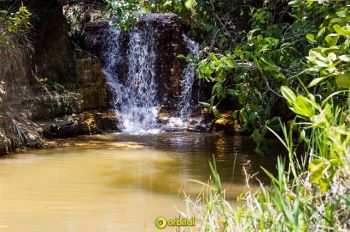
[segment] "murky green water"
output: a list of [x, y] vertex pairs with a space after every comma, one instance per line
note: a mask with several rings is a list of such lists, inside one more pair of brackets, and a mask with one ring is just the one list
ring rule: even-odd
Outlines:
[[[0, 231], [146, 231], [158, 231], [154, 225], [154, 219], [159, 216], [172, 218], [178, 215], [177, 209], [183, 209], [182, 198], [182, 189], [194, 196], [201, 190], [201, 186], [192, 182], [188, 183], [187, 179], [207, 180], [210, 172], [208, 162], [215, 153], [222, 180], [229, 190], [228, 196], [233, 198], [241, 193], [244, 189], [245, 178], [243, 168], [248, 174], [261, 173], [257, 175], [263, 182], [268, 180], [261, 172], [260, 165], [270, 170], [275, 171], [276, 155], [270, 155], [262, 157], [253, 152], [255, 145], [249, 138], [228, 136], [220, 134], [175, 133], [164, 133], [156, 135], [135, 136], [117, 135], [85, 136], [70, 140], [62, 140], [60, 147], [47, 150], [34, 151], [2, 157], [0, 161]], [[275, 146], [273, 154], [280, 153], [281, 146]], [[236, 163], [233, 174], [233, 165], [236, 158]]]

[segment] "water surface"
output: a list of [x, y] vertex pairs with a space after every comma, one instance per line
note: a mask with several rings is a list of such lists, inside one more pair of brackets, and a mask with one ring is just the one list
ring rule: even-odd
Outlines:
[[0, 160], [0, 231], [146, 231], [157, 231], [154, 226], [154, 219], [159, 216], [173, 218], [178, 215], [177, 209], [183, 210], [182, 195], [183, 190], [195, 197], [202, 190], [200, 185], [186, 181], [190, 179], [206, 181], [210, 174], [208, 161], [215, 155], [222, 180], [229, 190], [228, 196], [233, 199], [244, 190], [245, 176], [243, 170], [250, 174], [256, 174], [264, 182], [269, 181], [261, 172], [260, 165], [275, 173], [276, 156], [282, 147], [274, 145], [270, 155], [262, 157], [253, 152], [255, 145], [249, 138], [230, 136], [220, 134], [174, 133], [162, 133], [155, 135], [136, 136], [117, 134], [94, 136], [84, 136], [68, 140], [59, 140], [60, 147], [46, 150], [35, 150], [3, 157]]

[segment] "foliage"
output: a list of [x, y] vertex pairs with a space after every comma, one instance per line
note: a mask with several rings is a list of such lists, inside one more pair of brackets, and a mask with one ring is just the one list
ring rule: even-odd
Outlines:
[[[196, 216], [201, 220], [199, 231], [255, 231], [259, 230], [280, 231], [346, 231], [350, 229], [350, 111], [350, 95], [348, 90], [350, 86], [349, 58], [350, 54], [349, 43], [349, 1], [288, 1], [291, 8], [292, 20], [276, 21], [272, 9], [268, 4], [264, 7], [256, 8], [252, 7], [250, 13], [251, 18], [249, 31], [243, 31], [234, 48], [225, 50], [209, 47], [204, 50], [208, 55], [199, 62], [198, 75], [203, 79], [213, 83], [212, 97], [208, 105], [214, 109], [215, 115], [219, 116], [218, 105], [225, 98], [232, 96], [237, 98], [242, 107], [233, 113], [234, 117], [254, 128], [261, 128], [257, 133], [261, 135], [262, 130], [268, 130], [279, 138], [289, 153], [288, 166], [280, 159], [278, 163], [278, 173], [277, 177], [264, 170], [271, 179], [272, 186], [267, 188], [261, 184], [259, 193], [248, 192], [238, 199], [238, 208], [234, 207], [225, 199], [223, 192], [208, 187], [206, 197], [194, 201], [187, 197], [186, 202], [189, 207], [187, 216]], [[273, 114], [272, 107], [281, 96], [286, 100], [290, 110], [296, 115], [295, 120], [289, 123], [289, 131], [283, 123], [281, 127], [283, 139], [270, 127], [266, 127]], [[303, 143], [305, 153], [298, 157], [294, 138], [295, 131], [299, 132], [299, 143]], [[212, 176], [218, 176], [212, 169]]]
[[350, 12], [349, 5], [343, 4], [339, 0], [339, 2], [327, 5], [323, 5], [319, 6], [320, 10], [325, 16], [319, 28], [310, 32], [306, 36], [310, 42], [318, 46], [310, 50], [307, 59], [310, 67], [309, 72], [316, 77], [309, 85], [310, 88], [320, 83], [326, 87], [321, 89], [329, 93], [333, 92], [334, 80], [338, 88], [343, 89], [348, 89], [350, 85], [350, 27], [349, 23], [350, 19]]
[[18, 10], [17, 12], [12, 13], [5, 10], [0, 10], [0, 46], [5, 45], [10, 46], [10, 38], [12, 38], [15, 36], [19, 36], [24, 32], [30, 27], [29, 19], [30, 19], [31, 14], [25, 6], [21, 5]]
[[[292, 124], [289, 131], [282, 125], [283, 138], [279, 137], [276, 133], [271, 130], [282, 142], [289, 154], [289, 161], [287, 167], [283, 160], [278, 160], [278, 173], [276, 177], [263, 169], [271, 179], [271, 187], [266, 187], [261, 184], [258, 192], [252, 192], [247, 181], [248, 191], [237, 199], [237, 206], [233, 206], [231, 202], [225, 200], [225, 192], [221, 187], [220, 179], [216, 170], [212, 169], [213, 182], [209, 182], [217, 188], [206, 188], [206, 193], [194, 200], [187, 196], [185, 201], [188, 208], [184, 216], [191, 217], [195, 216], [201, 223], [197, 226], [199, 231], [315, 231], [348, 231], [350, 227], [350, 129], [349, 121], [350, 117], [350, 95], [348, 99], [348, 104], [342, 107], [336, 105], [333, 100], [334, 95], [324, 99], [321, 103], [317, 103], [313, 95], [304, 98], [287, 87], [283, 87], [282, 92], [293, 111], [297, 114], [298, 122]], [[300, 160], [297, 155], [296, 148], [293, 144], [293, 129], [295, 125], [301, 126], [308, 136], [300, 136], [308, 145], [307, 151]]]
[[[183, 21], [192, 27], [191, 34], [202, 41], [203, 48], [197, 68], [199, 78], [212, 84], [211, 98], [204, 106], [211, 108], [215, 117], [220, 117], [221, 104], [229, 99], [232, 104], [232, 117], [240, 121], [243, 131], [249, 131], [253, 132], [252, 136], [258, 145], [256, 152], [261, 153], [266, 152], [265, 137], [268, 131], [265, 126], [278, 129], [277, 117], [285, 117], [287, 113], [280, 110], [280, 105], [283, 101], [280, 90], [280, 86], [288, 86], [298, 90], [307, 91], [302, 84], [306, 82], [311, 91], [320, 93], [314, 97], [327, 96], [340, 89], [347, 89], [350, 85], [350, 67], [349, 44], [350, 28], [349, 21], [350, 17], [349, 2], [345, 0], [336, 1], [328, 0], [321, 1], [305, 0], [281, 0], [261, 1], [237, 0], [233, 1], [225, 0], [214, 1], [194, 0], [134, 1], [122, 1], [108, 0], [108, 6], [110, 17], [114, 16], [118, 25], [125, 29], [134, 23], [146, 12], [174, 12], [180, 15]], [[336, 102], [344, 101], [344, 97], [337, 97]]]

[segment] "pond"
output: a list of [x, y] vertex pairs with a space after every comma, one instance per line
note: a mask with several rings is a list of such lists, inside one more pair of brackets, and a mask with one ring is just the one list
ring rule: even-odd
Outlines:
[[[157, 231], [154, 225], [154, 219], [160, 216], [175, 218], [180, 210], [185, 209], [182, 201], [183, 191], [193, 196], [197, 196], [203, 186], [187, 180], [192, 179], [206, 182], [210, 175], [209, 161], [214, 153], [222, 181], [228, 191], [227, 196], [233, 199], [245, 189], [245, 179], [244, 168], [249, 175], [257, 173], [257, 177], [262, 181], [268, 183], [268, 178], [262, 173], [260, 165], [275, 173], [276, 155], [283, 151], [276, 141], [271, 141], [273, 149], [269, 155], [261, 156], [254, 153], [255, 143], [248, 137], [231, 136], [218, 133], [162, 133], [151, 135], [137, 135], [113, 134], [90, 136], [82, 136], [74, 139], [58, 140], [59, 146], [45, 150], [34, 150], [10, 155], [0, 158], [0, 231]], [[253, 185], [258, 182], [252, 180]]]

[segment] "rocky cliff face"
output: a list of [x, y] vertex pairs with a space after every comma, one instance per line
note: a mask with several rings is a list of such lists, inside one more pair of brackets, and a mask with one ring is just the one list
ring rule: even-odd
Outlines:
[[60, 1], [50, 0], [46, 1], [34, 0], [27, 0], [23, 2], [32, 13], [32, 26], [29, 39], [18, 43], [14, 49], [0, 49], [1, 68], [0, 83], [0, 154], [8, 152], [22, 146], [38, 147], [43, 145], [42, 137], [69, 136], [84, 133], [93, 133], [115, 128], [115, 116], [107, 111], [107, 89], [100, 61], [94, 56], [75, 47], [69, 34], [70, 28], [63, 14], [62, 6], [69, 1]]
[[[106, 60], [105, 54], [108, 47], [106, 40], [110, 30], [108, 22], [101, 20], [101, 4], [94, 8], [94, 4], [100, 4], [104, 1], [50, 0], [45, 1], [35, 0], [24, 0], [23, 2], [33, 15], [31, 24], [30, 39], [26, 42], [18, 45], [18, 55], [12, 59], [8, 59], [8, 54], [14, 54], [10, 51], [0, 50], [0, 56], [2, 68], [0, 84], [0, 154], [8, 152], [22, 146], [39, 147], [43, 145], [42, 137], [66, 137], [74, 135], [116, 130], [116, 114], [109, 111], [111, 95], [106, 83], [106, 78], [102, 70]], [[157, 100], [161, 106], [161, 113], [170, 114], [177, 111], [181, 93], [181, 80], [186, 63], [176, 58], [180, 54], [189, 54], [183, 37], [184, 29], [178, 17], [173, 14], [147, 14], [135, 27], [143, 31], [152, 28], [155, 44], [154, 51], [156, 55], [154, 75], [157, 86]], [[128, 77], [128, 50], [130, 34], [124, 32], [120, 38], [119, 62], [112, 69], [121, 81], [126, 81]], [[78, 19], [79, 23], [74, 23]]]

